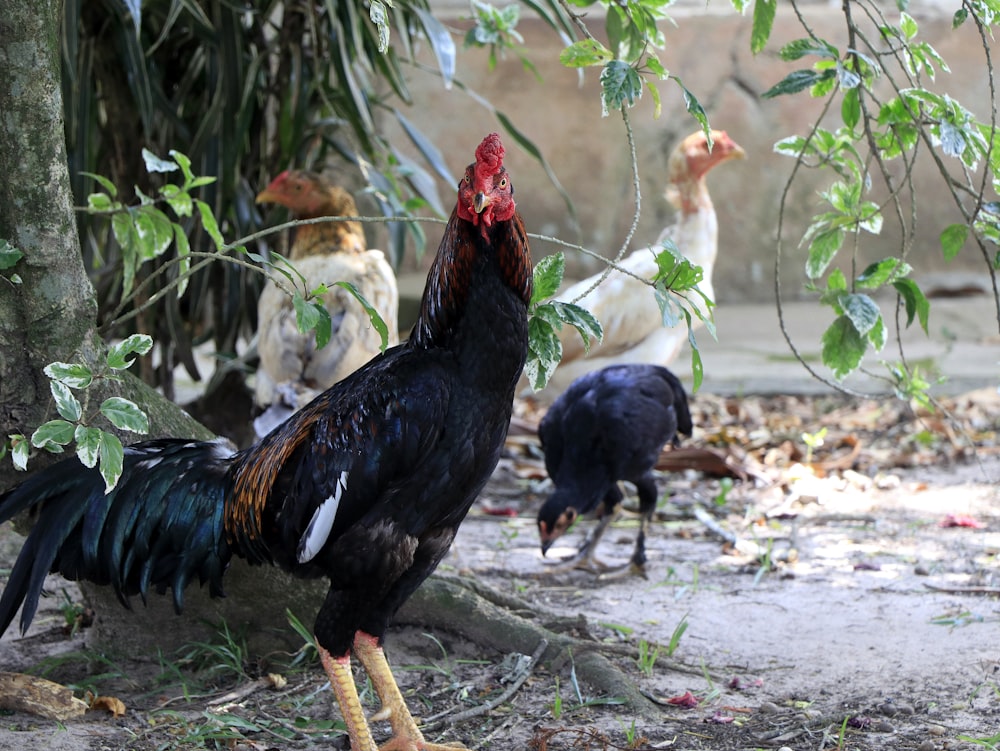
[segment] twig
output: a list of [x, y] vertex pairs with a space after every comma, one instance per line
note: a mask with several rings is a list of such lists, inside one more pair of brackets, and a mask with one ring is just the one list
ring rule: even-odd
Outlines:
[[951, 594], [973, 594], [1000, 595], [1000, 588], [996, 587], [980, 586], [942, 586], [924, 582], [924, 586], [932, 591]]
[[[548, 647], [548, 640], [543, 638], [539, 642], [527, 666], [521, 670], [519, 675], [503, 693], [488, 702], [470, 708], [449, 717], [449, 723], [461, 722], [485, 714], [510, 699], [520, 688], [531, 674], [541, 659]], [[434, 722], [424, 728], [431, 729], [441, 724], [444, 717], [449, 715], [452, 710], [447, 710], [431, 718]]]

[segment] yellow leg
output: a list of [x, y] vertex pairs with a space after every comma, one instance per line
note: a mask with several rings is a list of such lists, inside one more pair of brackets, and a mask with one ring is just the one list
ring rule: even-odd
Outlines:
[[374, 637], [359, 631], [355, 636], [354, 651], [367, 672], [382, 703], [382, 707], [377, 716], [389, 721], [392, 729], [393, 737], [379, 748], [379, 751], [453, 751], [466, 748], [460, 745], [444, 745], [427, 742], [418, 728], [396, 683], [382, 649]]
[[326, 649], [317, 645], [322, 664], [329, 678], [348, 730], [352, 751], [379, 751], [373, 739], [358, 695], [351, 668], [349, 654], [335, 659]]

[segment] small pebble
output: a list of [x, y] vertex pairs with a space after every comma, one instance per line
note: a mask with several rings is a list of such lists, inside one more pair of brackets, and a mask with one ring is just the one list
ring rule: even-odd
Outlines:
[[766, 701], [759, 704], [758, 711], [763, 714], [769, 714], [776, 713], [780, 711], [780, 707], [776, 704], [770, 701]]
[[942, 736], [946, 734], [946, 730], [942, 725], [932, 724], [927, 726], [927, 732], [931, 735], [938, 736]]
[[894, 726], [886, 720], [881, 719], [873, 721], [871, 728], [874, 732], [887, 733], [891, 733], [895, 732]]
[[936, 747], [935, 743], [929, 739], [921, 742], [917, 747], [916, 751], [935, 751]]
[[916, 565], [914, 569], [914, 573], [919, 576], [930, 576], [930, 568], [925, 564], [921, 563]]

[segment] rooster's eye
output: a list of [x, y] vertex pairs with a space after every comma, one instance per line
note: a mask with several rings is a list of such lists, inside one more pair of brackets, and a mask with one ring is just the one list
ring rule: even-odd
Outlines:
[[507, 186], [507, 182], [508, 182], [506, 177], [502, 178], [499, 183], [499, 187], [504, 190]]

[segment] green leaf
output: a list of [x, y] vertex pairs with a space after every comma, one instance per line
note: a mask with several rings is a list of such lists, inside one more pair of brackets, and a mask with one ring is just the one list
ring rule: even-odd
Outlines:
[[845, 126], [851, 129], [855, 128], [860, 120], [861, 113], [860, 96], [860, 87], [850, 88], [845, 91], [841, 107], [841, 116]]
[[11, 442], [11, 456], [12, 462], [16, 469], [25, 472], [30, 454], [30, 443], [24, 435], [20, 434], [12, 434], [8, 436]]
[[836, 77], [836, 70], [831, 69], [823, 71], [805, 70], [794, 71], [786, 76], [783, 80], [762, 94], [762, 98], [772, 98], [782, 95], [793, 94], [825, 81], [834, 81]]
[[160, 189], [160, 193], [178, 217], [191, 217], [193, 209], [193, 201], [189, 193], [172, 184], [167, 184]]
[[642, 81], [637, 71], [626, 63], [619, 60], [611, 60], [604, 65], [600, 77], [600, 81], [602, 88], [602, 113], [605, 117], [611, 111], [621, 110], [625, 105], [634, 106], [641, 96], [642, 92]]
[[105, 482], [105, 494], [113, 489], [121, 475], [123, 468], [124, 450], [120, 440], [114, 435], [105, 431], [100, 431], [99, 450], [100, 473]]
[[777, 10], [777, 0], [755, 0], [751, 36], [751, 52], [755, 55], [761, 52], [765, 47], [771, 34]]
[[857, 287], [863, 289], [877, 289], [898, 279], [906, 276], [912, 271], [912, 267], [902, 259], [890, 257], [871, 264], [858, 275], [855, 281]]
[[17, 248], [4, 239], [0, 239], [0, 270], [5, 270], [11, 268], [19, 262], [24, 255], [22, 251]]
[[693, 264], [682, 255], [673, 242], [668, 241], [662, 244], [664, 249], [655, 256], [658, 269], [652, 280], [655, 284], [662, 282], [664, 288], [677, 292], [691, 290], [701, 283], [704, 277], [703, 269], [699, 266]]
[[524, 373], [531, 387], [537, 391], [544, 388], [561, 359], [562, 353], [562, 347], [555, 329], [551, 323], [538, 315], [530, 317], [528, 328], [529, 335], [528, 348], [528, 354], [524, 369]]
[[[380, 347], [381, 351], [385, 351], [388, 345], [388, 339], [389, 333], [387, 325], [377, 310], [360, 292], [353, 284], [345, 281], [339, 281], [334, 284], [345, 289], [355, 297], [365, 310], [373, 326], [380, 335], [381, 342]], [[330, 336], [330, 328], [329, 313], [324, 309], [327, 319], [324, 345], [329, 340]], [[324, 346], [319, 343], [320, 336], [318, 331], [317, 336], [317, 346]]]
[[860, 335], [866, 336], [881, 319], [881, 312], [877, 304], [868, 295], [855, 293], [842, 295], [840, 302], [841, 307]]
[[124, 340], [111, 346], [106, 357], [106, 362], [109, 367], [115, 370], [123, 370], [131, 366], [134, 360], [127, 357], [132, 354], [145, 355], [152, 349], [153, 341], [149, 335], [141, 334], [133, 334]]
[[906, 13], [904, 12], [900, 14], [900, 28], [908, 39], [912, 39], [918, 34], [918, 26], [914, 18]]
[[613, 53], [600, 42], [595, 39], [583, 39], [565, 48], [560, 54], [559, 59], [561, 64], [566, 67], [573, 68], [601, 65], [613, 59]]
[[842, 245], [845, 235], [843, 228], [835, 228], [817, 233], [810, 244], [808, 257], [806, 265], [806, 272], [809, 279], [818, 279], [825, 271]]
[[369, 11], [369, 15], [370, 19], [376, 28], [378, 38], [377, 47], [379, 54], [385, 54], [389, 49], [390, 30], [385, 5], [379, 0], [370, 0]]
[[944, 258], [949, 261], [956, 257], [964, 245], [968, 236], [969, 228], [967, 224], [952, 224], [943, 231], [940, 236], [940, 241]]
[[924, 332], [929, 334], [928, 325], [930, 303], [918, 285], [912, 279], [900, 279], [893, 282], [893, 286], [903, 300], [907, 316], [906, 326], [909, 327], [916, 316]]
[[82, 364], [76, 363], [53, 362], [45, 367], [43, 371], [47, 377], [65, 384], [71, 388], [79, 389], [88, 388], [93, 380], [93, 375], [90, 369]]
[[194, 202], [199, 211], [203, 227], [215, 244], [217, 251], [223, 251], [224, 240], [218, 227], [216, 219], [209, 205], [200, 200], [196, 199]]
[[533, 289], [530, 305], [534, 306], [535, 304], [552, 296], [558, 291], [563, 279], [565, 267], [565, 255], [561, 252], [557, 252], [541, 259], [535, 266], [533, 272]]
[[173, 226], [169, 219], [162, 211], [151, 206], [144, 206], [134, 214], [139, 253], [144, 260], [150, 260], [163, 254], [169, 247], [173, 238]]
[[546, 319], [557, 328], [566, 325], [572, 326], [580, 334], [586, 352], [590, 352], [591, 340], [599, 342], [603, 339], [603, 329], [597, 318], [588, 310], [576, 304], [552, 300], [535, 308], [534, 314]]
[[164, 173], [173, 172], [178, 169], [178, 163], [161, 158], [154, 154], [146, 148], [142, 148], [142, 155], [145, 165], [147, 171], [151, 173]]
[[93, 193], [88, 195], [87, 201], [88, 209], [97, 212], [103, 212], [112, 210], [116, 205], [106, 193]]
[[185, 180], [184, 184], [189, 189], [195, 178], [191, 169], [191, 159], [183, 153], [172, 149], [168, 153], [181, 170]]
[[304, 297], [297, 290], [293, 295], [293, 307], [296, 313], [296, 323], [300, 333], [305, 333], [309, 331], [314, 330], [318, 323], [320, 314], [313, 305], [306, 301]]
[[710, 126], [707, 114], [699, 101], [691, 91], [689, 91], [679, 78], [674, 75], [673, 79], [681, 89], [683, 98], [687, 112], [693, 116], [699, 123], [706, 136], [709, 146], [713, 143]]
[[860, 364], [867, 347], [865, 340], [858, 332], [851, 320], [845, 315], [840, 315], [824, 333], [822, 337], [822, 359], [825, 365], [830, 368], [836, 378], [841, 380], [856, 369]]
[[110, 397], [101, 404], [100, 411], [116, 428], [142, 434], [148, 433], [149, 428], [148, 417], [133, 401], [120, 397]]
[[952, 26], [954, 30], [958, 28], [968, 19], [968, 10], [963, 7], [955, 12], [952, 19]]
[[176, 247], [178, 259], [177, 272], [178, 276], [177, 291], [177, 297], [179, 298], [183, 296], [188, 287], [190, 279], [188, 275], [191, 267], [190, 244], [183, 228], [179, 224], [174, 224], [174, 240]]
[[704, 367], [693, 329], [688, 319], [688, 339], [691, 352], [691, 364], [693, 380], [692, 391], [696, 394], [703, 382], [704, 372]]
[[97, 428], [78, 425], [75, 430], [76, 452], [79, 459], [86, 467], [91, 468], [97, 464], [99, 458], [100, 444], [100, 437], [103, 431]]
[[41, 448], [54, 453], [62, 453], [62, 447], [73, 441], [75, 426], [69, 422], [60, 419], [48, 421], [37, 428], [31, 436], [31, 444], [37, 448]]
[[782, 60], [787, 61], [797, 60], [807, 55], [812, 55], [835, 60], [840, 57], [839, 50], [834, 46], [824, 40], [808, 38], [793, 41], [783, 46], [779, 53]]
[[103, 189], [113, 198], [117, 197], [118, 194], [117, 187], [111, 180], [101, 175], [85, 171], [81, 171], [81, 174], [91, 178], [100, 184]]
[[50, 389], [56, 404], [57, 410], [61, 417], [70, 422], [78, 422], [82, 415], [82, 407], [68, 386], [61, 382], [56, 380], [50, 380]]

